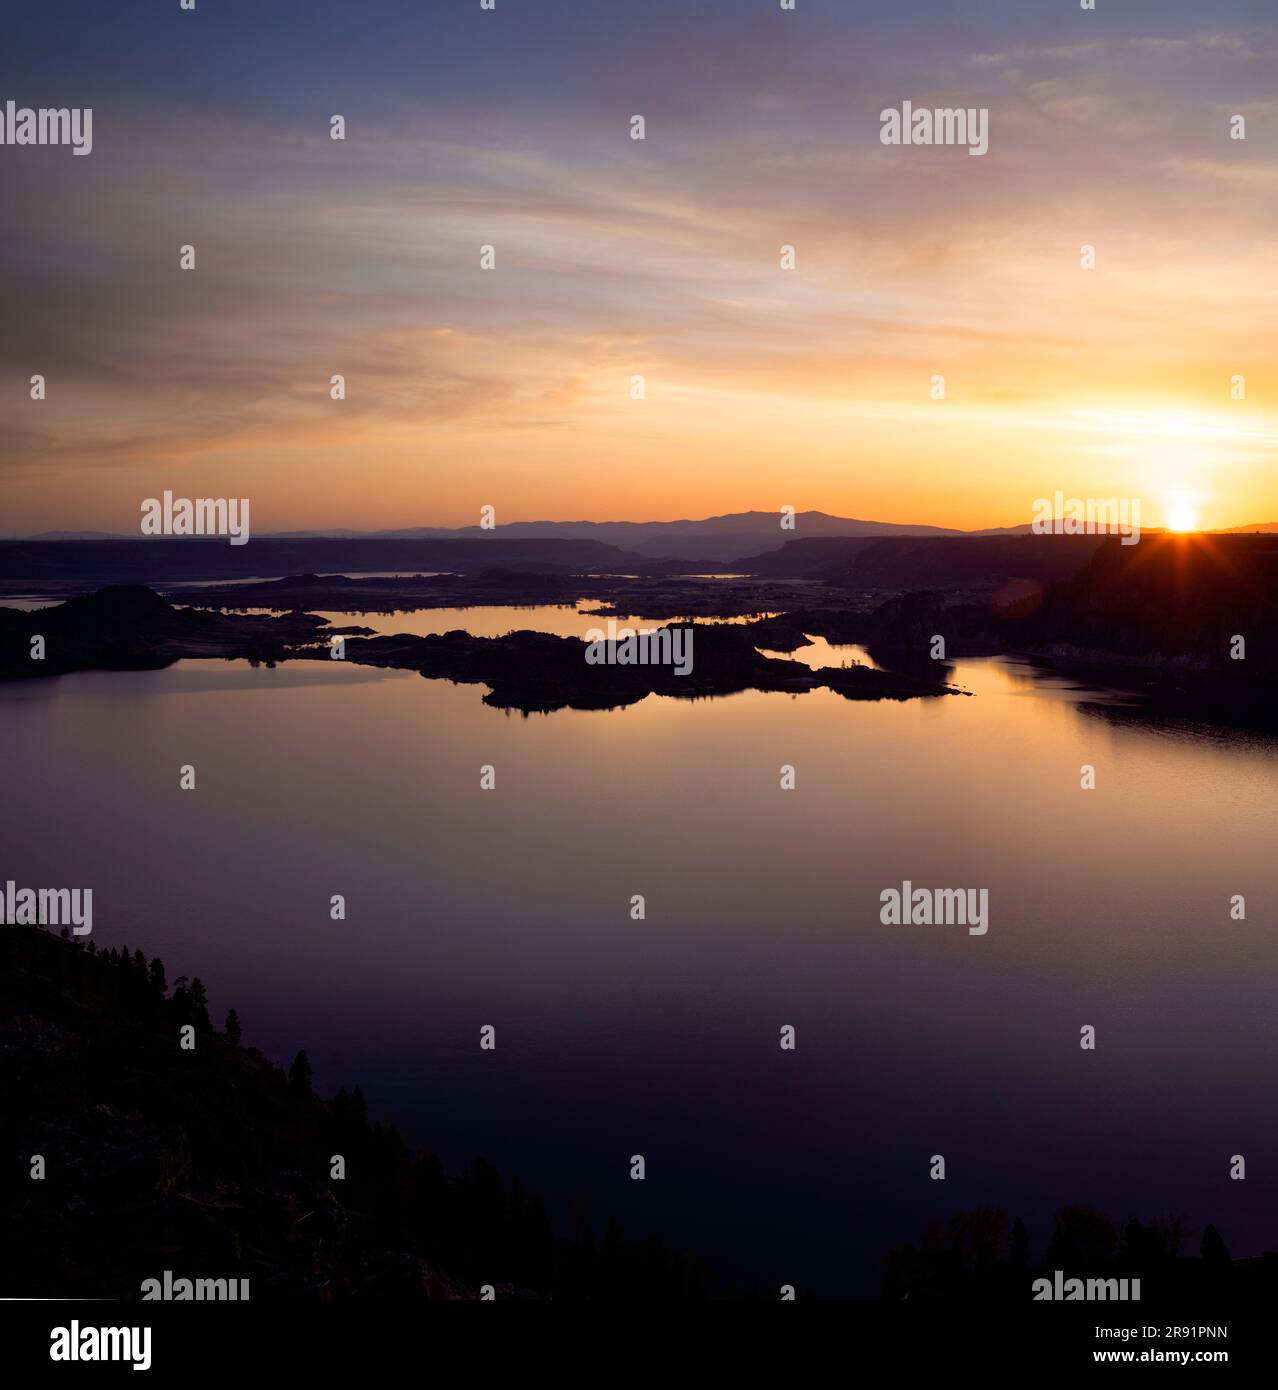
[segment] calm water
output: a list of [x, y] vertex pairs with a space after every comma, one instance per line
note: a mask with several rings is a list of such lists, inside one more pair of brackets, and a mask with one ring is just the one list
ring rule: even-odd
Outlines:
[[[1093, 1203], [1117, 1221], [1177, 1211], [1195, 1234], [1214, 1220], [1236, 1256], [1276, 1247], [1273, 994], [1278, 934], [1278, 758], [1268, 744], [1115, 724], [1085, 707], [1083, 694], [1007, 662], [961, 662], [953, 678], [975, 697], [900, 704], [850, 703], [831, 693], [761, 694], [524, 718], [483, 706], [482, 689], [322, 662], [257, 671], [240, 662], [182, 663], [164, 672], [86, 675], [0, 687], [0, 880], [95, 888], [95, 940], [163, 955], [169, 975], [200, 974], [217, 1020], [234, 1005], [250, 1040], [281, 1060], [305, 1045], [323, 1090], [360, 1081], [372, 1107], [454, 1166], [481, 1154], [541, 1192], [559, 1214], [580, 1200], [589, 1216], [714, 1256], [725, 1279], [875, 1295], [884, 1250], [918, 1238], [928, 1218], [985, 1202], [1025, 1217], [1037, 1255], [1060, 1203]], [[880, 925], [879, 892], [908, 878], [917, 885], [989, 888], [990, 931]], [[554, 614], [510, 616], [509, 627], [553, 625]], [[1230, 894], [1247, 895], [1248, 921], [1228, 920]], [[348, 921], [328, 920], [332, 893], [347, 896]], [[1083, 762], [1097, 765], [1098, 790], [1078, 790]], [[1248, 1181], [1227, 1180], [1233, 1153], [1246, 1155]], [[196, 765], [198, 790], [178, 791], [182, 763]], [[930, 1155], [946, 1156], [948, 1181], [928, 1180]], [[627, 1179], [634, 1153], [647, 1157], [647, 1182]], [[1079, 1050], [1080, 1026], [1097, 1027], [1098, 1051]], [[797, 791], [778, 789], [783, 763], [797, 767]], [[483, 1024], [497, 1027], [497, 1052], [478, 1049]], [[647, 921], [629, 919], [633, 893], [647, 896]], [[797, 1028], [797, 1052], [779, 1050], [783, 1024]], [[483, 763], [496, 765], [497, 790], [479, 790]]]
[[[476, 606], [468, 608], [440, 608], [387, 613], [360, 611], [307, 610], [325, 618], [336, 627], [355, 625], [369, 628], [378, 635], [408, 634], [421, 636], [438, 634], [460, 629], [479, 637], [496, 637], [520, 630], [532, 630], [585, 640], [591, 629], [607, 632], [608, 617], [594, 611], [597, 605], [589, 601], [573, 605], [507, 606]], [[646, 618], [633, 615], [618, 615], [613, 618], [619, 628], [652, 629], [675, 620]], [[758, 618], [776, 616], [768, 611], [746, 616], [708, 620], [716, 623], [743, 624]], [[265, 613], [279, 610], [255, 609], [246, 611]]]

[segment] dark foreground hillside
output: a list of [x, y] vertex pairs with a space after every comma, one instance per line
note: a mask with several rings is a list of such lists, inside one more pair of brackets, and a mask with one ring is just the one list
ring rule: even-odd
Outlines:
[[[1123, 654], [1135, 659], [1196, 664], [1209, 670], [1272, 680], [1278, 677], [1278, 536], [1188, 536], [1162, 535], [1148, 538], [1132, 548], [1110, 541], [1098, 547], [1089, 565], [1075, 576], [1048, 588], [1039, 606], [1030, 606], [1023, 616], [1009, 615], [1006, 628], [1011, 639], [1039, 644], [1068, 643], [1083, 649]], [[1236, 638], [1245, 638], [1245, 646], [1235, 651]]]
[[[249, 1279], [252, 1299], [478, 1297], [482, 1284], [494, 1285], [496, 1296], [651, 1299], [696, 1297], [703, 1292], [702, 1276], [687, 1260], [669, 1257], [659, 1245], [627, 1246], [613, 1229], [570, 1242], [555, 1237], [540, 1204], [480, 1162], [451, 1178], [432, 1155], [411, 1153], [391, 1123], [369, 1121], [360, 1089], [323, 1101], [313, 1093], [304, 1053], [287, 1073], [238, 1040], [238, 1019], [220, 1033], [210, 1026], [200, 981], [180, 978], [166, 990], [162, 963], [125, 952], [102, 952], [36, 928], [0, 926], [0, 1108], [4, 1178], [0, 1199], [0, 1296], [138, 1297], [145, 1278]], [[182, 1027], [194, 1027], [194, 1050], [178, 1046]], [[333, 1155], [344, 1156], [346, 1177], [331, 1178]], [[32, 1179], [34, 1155], [43, 1155], [46, 1176]]]
[[[1062, 1297], [1055, 1287], [1058, 1271], [1062, 1286], [1066, 1280], [1128, 1281], [1127, 1292], [1092, 1293], [1089, 1297], [1149, 1302], [1210, 1301], [1226, 1304], [1255, 1300], [1271, 1303], [1278, 1290], [1278, 1253], [1234, 1261], [1217, 1227], [1207, 1224], [1199, 1236], [1175, 1217], [1133, 1218], [1120, 1227], [1099, 1210], [1072, 1204], [1058, 1209], [1041, 1260], [1031, 1260], [1031, 1236], [1021, 1219], [1009, 1226], [1002, 1208], [982, 1208], [954, 1214], [947, 1223], [932, 1222], [917, 1244], [892, 1248], [884, 1261], [883, 1299], [924, 1301], [1053, 1300]], [[1041, 1281], [1053, 1285], [1050, 1295]]]

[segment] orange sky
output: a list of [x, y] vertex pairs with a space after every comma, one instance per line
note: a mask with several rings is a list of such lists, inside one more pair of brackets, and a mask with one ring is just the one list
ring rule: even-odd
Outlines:
[[[934, 53], [886, 29], [876, 50], [850, 29], [760, 30], [716, 66], [724, 86], [676, 84], [669, 51], [630, 54], [623, 94], [579, 75], [511, 65], [508, 91], [466, 69], [472, 37], [438, 90], [399, 90], [334, 143], [325, 122], [252, 104], [158, 111], [155, 95], [109, 94], [91, 158], [50, 160], [64, 151], [2, 151], [14, 189], [0, 232], [18, 257], [1, 356], [0, 535], [63, 528], [136, 532], [141, 499], [160, 494], [250, 497], [254, 531], [473, 524], [490, 504], [498, 519], [669, 519], [790, 505], [857, 517], [971, 528], [1025, 523], [1040, 496], [1139, 497], [1145, 526], [1162, 525], [1172, 508], [1210, 528], [1278, 520], [1278, 278], [1276, 50], [1263, 35], [1201, 27], [1137, 35], [1075, 27], [1048, 41], [1008, 23], [948, 36]], [[988, 106], [990, 152], [881, 146], [878, 111], [906, 96], [919, 104]], [[630, 141], [628, 119], [646, 108], [647, 140]], [[178, 246], [197, 245], [196, 271], [177, 270]], [[30, 373], [47, 375], [47, 400], [28, 399]], [[331, 374], [346, 376], [347, 400], [329, 399]], [[1228, 138], [1236, 113], [1247, 116], [1247, 140]], [[481, 245], [496, 247], [496, 269], [480, 270]], [[782, 245], [795, 246], [796, 269], [780, 269]], [[1096, 269], [1079, 268], [1082, 246], [1095, 246]], [[935, 375], [945, 376], [946, 400], [929, 398]]]

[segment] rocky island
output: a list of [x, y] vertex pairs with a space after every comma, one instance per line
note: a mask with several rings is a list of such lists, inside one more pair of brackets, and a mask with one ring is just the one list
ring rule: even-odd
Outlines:
[[[936, 678], [892, 673], [863, 666], [814, 670], [800, 663], [763, 656], [757, 646], [776, 635], [775, 623], [756, 632], [751, 624], [698, 623], [694, 627], [694, 668], [684, 676], [666, 665], [591, 665], [586, 659], [588, 642], [539, 632], [517, 631], [498, 638], [480, 638], [459, 630], [432, 636], [365, 636], [366, 628], [333, 626], [317, 615], [291, 611], [268, 617], [175, 607], [141, 586], [114, 586], [52, 608], [28, 612], [0, 609], [0, 679], [15, 679], [89, 669], [131, 670], [161, 667], [181, 658], [241, 658], [270, 663], [292, 660], [332, 660], [329, 637], [343, 636], [345, 660], [357, 664], [418, 671], [426, 677], [489, 685], [486, 703], [525, 712], [547, 712], [564, 707], [602, 709], [634, 703], [650, 694], [695, 698], [751, 690], [801, 692], [827, 685], [848, 699], [906, 699], [960, 693]], [[43, 657], [32, 659], [32, 644], [43, 638]]]

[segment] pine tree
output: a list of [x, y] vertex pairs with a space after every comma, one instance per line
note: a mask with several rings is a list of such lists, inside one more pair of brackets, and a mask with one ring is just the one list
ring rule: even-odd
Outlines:
[[242, 1036], [241, 1025], [236, 1010], [231, 1009], [226, 1016], [224, 1031], [228, 1044], [233, 1047], [239, 1047]]
[[1205, 1262], [1228, 1265], [1230, 1261], [1230, 1256], [1226, 1246], [1214, 1225], [1210, 1224], [1204, 1229], [1201, 1245], [1201, 1257]]
[[296, 1091], [304, 1093], [309, 1093], [311, 1089], [312, 1070], [305, 1050], [301, 1050], [297, 1054], [291, 1066], [288, 1076], [290, 1086]]
[[188, 988], [188, 1002], [192, 1017], [197, 1024], [205, 1028], [211, 1028], [207, 1008], [207, 995], [204, 987], [199, 977], [193, 977]]

